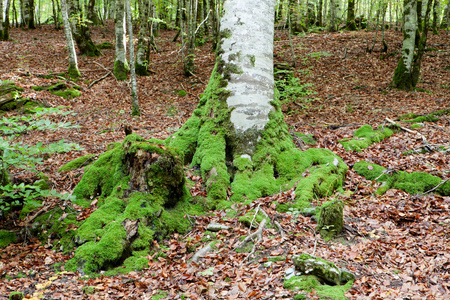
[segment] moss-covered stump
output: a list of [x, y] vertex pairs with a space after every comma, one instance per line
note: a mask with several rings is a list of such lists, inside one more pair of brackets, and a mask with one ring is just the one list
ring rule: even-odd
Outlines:
[[189, 192], [186, 188], [182, 160], [179, 152], [163, 145], [161, 141], [155, 140], [147, 141], [132, 133], [126, 137], [124, 141], [102, 155], [92, 164], [86, 168], [84, 176], [73, 192], [77, 197], [76, 204], [87, 208], [95, 197], [98, 207], [81, 225], [75, 232], [62, 240], [62, 245], [79, 245], [73, 258], [65, 264], [67, 270], [78, 271], [88, 274], [106, 270], [110, 274], [142, 269], [147, 265], [147, 256], [154, 239], [159, 240], [174, 232], [185, 233], [191, 224], [184, 218], [185, 214], [199, 214], [202, 210], [202, 206], [190, 202], [191, 198]]
[[309, 293], [315, 290], [320, 297], [328, 297], [325, 299], [333, 299], [340, 300], [347, 299], [344, 294], [351, 288], [355, 279], [355, 275], [347, 270], [337, 268], [337, 266], [330, 262], [308, 254], [302, 254], [292, 258], [296, 269], [299, 273], [292, 272], [285, 277], [284, 287], [290, 290], [297, 291], [303, 291]]
[[74, 160], [67, 163], [61, 167], [58, 171], [59, 172], [69, 171], [72, 170], [84, 167], [92, 163], [95, 159], [96, 155], [94, 154], [90, 154], [88, 155], [82, 156]]
[[379, 142], [385, 138], [389, 137], [395, 133], [389, 128], [380, 128], [376, 130], [373, 130], [372, 126], [368, 125], [364, 125], [358, 129], [354, 133], [354, 138], [349, 140], [341, 140], [339, 141], [348, 152], [350, 150], [359, 152], [367, 148], [374, 143]]
[[3, 81], [5, 82], [0, 81], [0, 113], [3, 111], [9, 111], [17, 108], [18, 104], [17, 103], [20, 98], [21, 98], [21, 93], [19, 92], [23, 91], [23, 88], [19, 87], [18, 87], [13, 83], [9, 81]]
[[343, 211], [344, 203], [340, 200], [336, 200], [334, 201], [326, 202], [319, 208], [320, 214], [317, 228], [323, 240], [328, 241], [334, 237], [342, 232], [344, 223], [343, 216]]
[[435, 193], [445, 196], [450, 196], [450, 180], [443, 183], [441, 178], [432, 175], [424, 172], [414, 172], [410, 173], [403, 171], [389, 171], [384, 167], [364, 161], [360, 161], [354, 165], [353, 168], [358, 174], [365, 177], [366, 179], [373, 180], [383, 183], [381, 187], [377, 189], [376, 193], [383, 194], [389, 189], [397, 189], [402, 190], [410, 194], [415, 194], [424, 193], [433, 189]]

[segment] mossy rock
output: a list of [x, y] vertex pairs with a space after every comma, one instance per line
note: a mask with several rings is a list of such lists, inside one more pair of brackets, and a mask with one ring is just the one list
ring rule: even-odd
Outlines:
[[86, 166], [92, 163], [93, 162], [96, 155], [94, 154], [90, 154], [88, 155], [82, 156], [67, 163], [61, 167], [58, 171], [58, 172], [62, 172], [72, 170], [81, 168]]
[[66, 263], [66, 269], [89, 274], [104, 271], [109, 275], [143, 269], [148, 264], [146, 257], [153, 240], [159, 241], [174, 232], [185, 233], [190, 227], [189, 221], [184, 218], [185, 214], [200, 214], [204, 211], [200, 203], [192, 203], [190, 194], [185, 185], [185, 178], [182, 163], [183, 159], [179, 152], [163, 145], [163, 141], [155, 140], [147, 141], [135, 134], [126, 136], [124, 141], [102, 154], [96, 161], [86, 168], [84, 176], [73, 192], [77, 196], [76, 204], [87, 207], [94, 198], [98, 198], [98, 209], [87, 218], [73, 234], [73, 246], [79, 245], [73, 258]]
[[393, 130], [386, 128], [380, 128], [376, 130], [373, 130], [372, 126], [368, 125], [364, 125], [358, 129], [354, 132], [354, 138], [349, 140], [338, 140], [343, 146], [345, 150], [350, 151], [354, 151], [361, 152], [362, 150], [367, 148], [374, 143], [380, 142], [385, 138], [389, 137], [394, 134]]
[[9, 300], [22, 300], [24, 297], [23, 293], [21, 292], [11, 292], [9, 296]]
[[15, 243], [17, 239], [17, 235], [14, 233], [4, 230], [0, 230], [0, 248], [4, 248], [10, 244], [13, 243]]
[[321, 237], [326, 241], [328, 241], [334, 237], [342, 232], [344, 223], [343, 216], [343, 209], [344, 205], [341, 200], [335, 200], [333, 201], [326, 202], [320, 206], [319, 211], [318, 224], [317, 229], [320, 233]]
[[370, 180], [374, 180], [385, 183], [377, 191], [378, 194], [384, 194], [387, 190], [392, 188], [402, 190], [410, 194], [417, 194], [424, 193], [440, 185], [435, 191], [438, 194], [445, 196], [450, 196], [450, 180], [442, 184], [442, 179], [440, 178], [424, 172], [415, 172], [409, 173], [404, 171], [392, 172], [388, 172], [384, 167], [364, 161], [360, 161], [353, 166], [353, 169], [360, 175]]
[[81, 92], [79, 91], [80, 87], [76, 86], [75, 85], [73, 89], [68, 89], [67, 83], [61, 82], [50, 86], [33, 86], [32, 89], [39, 91], [46, 90], [55, 95], [68, 99], [77, 98], [75, 97], [81, 96]]

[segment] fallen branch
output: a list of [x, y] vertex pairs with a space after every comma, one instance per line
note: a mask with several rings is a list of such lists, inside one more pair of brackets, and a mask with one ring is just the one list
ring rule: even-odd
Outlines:
[[264, 229], [267, 222], [267, 219], [264, 218], [260, 224], [257, 230], [253, 233], [247, 236], [241, 243], [241, 244], [236, 247], [235, 250], [238, 249], [243, 249], [244, 247], [247, 243], [255, 238], [256, 238], [256, 243], [262, 240], [262, 234]]
[[314, 228], [312, 227], [308, 224], [305, 225], [308, 226], [312, 231], [313, 229], [315, 241], [314, 242], [314, 248], [312, 254], [313, 255], [314, 255], [316, 250], [317, 244], [317, 234]]
[[421, 194], [419, 194], [419, 197], [425, 195], [434, 191], [442, 185], [446, 183], [450, 178], [446, 178], [448, 179], [443, 180], [437, 185], [433, 188]]
[[195, 253], [191, 259], [189, 263], [190, 264], [192, 262], [196, 263], [200, 257], [205, 255], [212, 250], [212, 246], [213, 242], [210, 242], [208, 245], [202, 248]]
[[387, 121], [393, 125], [397, 126], [401, 129], [407, 132], [419, 135], [421, 137], [425, 144], [429, 144], [428, 143], [426, 139], [423, 135], [416, 131], [411, 130], [407, 128], [401, 126], [392, 120], [386, 117], [386, 121]]
[[274, 223], [278, 230], [280, 234], [282, 239], [286, 238], [285, 237], [285, 234], [283, 229], [282, 228], [281, 224], [277, 221], [272, 222]]
[[92, 86], [101, 81], [107, 77], [113, 72], [111, 71], [109, 71], [109, 72], [100, 78], [92, 82], [88, 87], [89, 90]]

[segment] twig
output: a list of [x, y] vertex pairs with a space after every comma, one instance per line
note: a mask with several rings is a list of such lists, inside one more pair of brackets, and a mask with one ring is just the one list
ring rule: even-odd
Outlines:
[[347, 52], [347, 48], [345, 48], [344, 55], [341, 59], [342, 60], [346, 58]]
[[113, 72], [111, 71], [109, 71], [109, 72], [100, 78], [92, 82], [88, 87], [89, 90], [92, 86], [101, 81], [107, 77]]
[[253, 233], [247, 236], [241, 243], [241, 244], [236, 247], [235, 250], [238, 249], [242, 249], [245, 245], [245, 244], [251, 240], [256, 237], [257, 238], [256, 242], [262, 240], [262, 233], [265, 227], [267, 221], [268, 220], [264, 218], [260, 224], [257, 230]]
[[350, 84], [353, 84], [345, 79], [349, 77], [353, 77], [356, 75], [346, 75], [348, 76], [344, 76], [343, 79], [344, 81]]
[[189, 71], [190, 74], [195, 77], [201, 82], [206, 85], [206, 84], [203, 80], [193, 73], [194, 72]]
[[278, 229], [282, 239], [286, 238], [285, 237], [285, 234], [280, 223], [279, 222], [275, 220], [274, 222], [273, 222]]
[[398, 124], [392, 120], [386, 117], [385, 120], [394, 125], [399, 127], [401, 129], [407, 132], [419, 135], [422, 139], [425, 144], [429, 144], [428, 143], [425, 137], [420, 133], [416, 131], [414, 131], [404, 127], [402, 127]]
[[250, 234], [252, 226], [253, 226], [253, 223], [259, 211], [260, 205], [259, 203], [258, 206], [255, 211], [255, 213], [249, 227], [249, 234]]
[[447, 182], [449, 179], [450, 181], [450, 178], [446, 178], [448, 179], [443, 180], [437, 185], [433, 188], [421, 194], [419, 194], [419, 197], [429, 193], [432, 192], [438, 188], [443, 184]]

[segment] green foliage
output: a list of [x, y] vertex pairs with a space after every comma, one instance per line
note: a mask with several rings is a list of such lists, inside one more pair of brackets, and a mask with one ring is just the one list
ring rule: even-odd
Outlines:
[[[276, 79], [275, 83], [276, 87], [279, 92], [279, 99], [282, 105], [285, 104], [294, 103], [298, 105], [303, 109], [309, 108], [309, 103], [314, 99], [309, 99], [305, 97], [316, 93], [309, 89], [313, 84], [309, 83], [305, 84], [301, 84], [300, 79], [295, 77], [293, 71], [287, 70], [281, 70], [275, 69], [275, 73], [274, 75]], [[296, 101], [300, 99], [300, 103]]]
[[0, 230], [0, 248], [4, 248], [10, 244], [10, 243], [14, 243], [17, 239], [17, 237], [14, 233], [3, 230]]
[[[34, 145], [28, 145], [21, 142], [15, 142], [15, 137], [20, 134], [28, 131], [37, 130], [43, 130], [63, 128], [70, 128], [77, 127], [65, 122], [55, 123], [42, 117], [46, 114], [54, 113], [66, 115], [71, 113], [69, 112], [62, 113], [59, 108], [35, 108], [32, 115], [9, 117], [4, 117], [0, 122], [0, 130], [4, 136], [0, 138], [0, 170], [6, 173], [12, 167], [23, 169], [32, 172], [36, 172], [36, 166], [44, 161], [44, 155], [82, 149], [79, 145], [72, 143], [65, 143], [63, 139], [58, 142], [46, 145], [41, 142]], [[23, 183], [15, 184], [3, 180], [0, 190], [0, 211], [9, 211], [11, 207], [17, 206], [21, 206], [29, 204], [33, 207], [40, 207], [39, 199], [43, 197], [57, 197], [68, 200], [70, 197], [68, 195], [62, 195], [53, 190], [49, 191], [42, 188], [41, 182], [37, 184], [27, 185]]]

